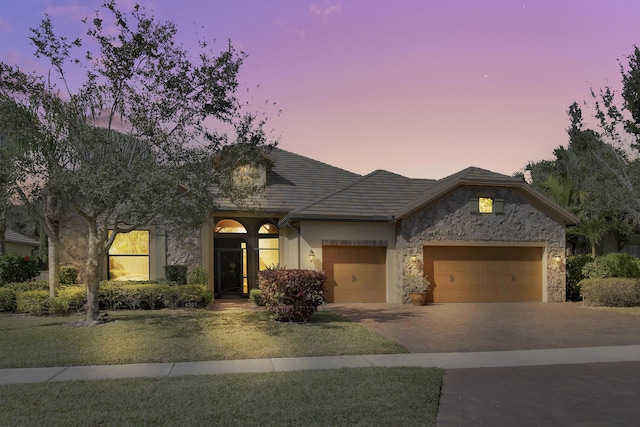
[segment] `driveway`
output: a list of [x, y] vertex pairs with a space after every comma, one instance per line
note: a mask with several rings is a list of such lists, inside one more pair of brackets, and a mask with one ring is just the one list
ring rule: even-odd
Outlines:
[[395, 342], [400, 343], [413, 353], [470, 352], [608, 346], [640, 344], [640, 317], [583, 307], [581, 303], [460, 303], [456, 304], [436, 304], [421, 306], [394, 304], [328, 304], [322, 309], [333, 310]]
[[[420, 307], [391, 304], [329, 304], [324, 309], [334, 310], [390, 339], [403, 345], [412, 353], [436, 353], [471, 352], [640, 345], [640, 317], [587, 308], [579, 303], [471, 303], [467, 304], [437, 304]], [[447, 369], [444, 379], [437, 426], [636, 426], [640, 417], [640, 407], [637, 402], [640, 391], [640, 362], [603, 363], [461, 369]]]

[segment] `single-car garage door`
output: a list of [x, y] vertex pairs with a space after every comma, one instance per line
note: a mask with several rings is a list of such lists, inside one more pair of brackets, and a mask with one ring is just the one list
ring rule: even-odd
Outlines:
[[327, 289], [325, 296], [326, 302], [347, 303], [358, 302], [365, 303], [386, 302], [386, 287], [385, 270], [386, 248], [381, 246], [323, 246], [323, 268], [327, 276], [325, 284]]
[[424, 246], [424, 269], [431, 283], [430, 298], [432, 302], [497, 302], [542, 301], [542, 247], [452, 247]]

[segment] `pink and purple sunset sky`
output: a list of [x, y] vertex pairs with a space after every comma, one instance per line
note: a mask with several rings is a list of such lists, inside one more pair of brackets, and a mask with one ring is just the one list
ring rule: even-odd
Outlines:
[[[228, 40], [248, 54], [240, 78], [243, 88], [248, 88], [258, 110], [268, 101], [278, 103], [266, 109], [280, 147], [363, 175], [380, 168], [413, 178], [440, 178], [472, 165], [509, 175], [522, 169], [528, 162], [551, 158], [553, 149], [566, 144], [567, 108], [574, 101], [589, 100], [591, 89], [609, 85], [618, 90], [621, 80], [618, 59], [624, 63], [640, 39], [640, 0], [310, 0], [177, 0], [144, 0], [139, 1], [159, 19], [175, 21], [180, 39], [187, 46], [202, 38], [217, 41], [215, 46], [222, 50]], [[50, 13], [54, 26], [80, 36], [80, 19], [93, 16], [102, 0], [3, 0], [0, 4], [0, 61], [46, 72], [33, 56], [34, 47], [28, 42], [29, 28], [37, 26], [44, 13]], [[120, 0], [117, 4], [130, 11], [134, 0]]]

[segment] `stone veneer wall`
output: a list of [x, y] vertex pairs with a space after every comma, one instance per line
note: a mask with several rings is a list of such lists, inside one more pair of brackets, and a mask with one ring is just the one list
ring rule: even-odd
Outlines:
[[177, 233], [173, 230], [167, 229], [167, 265], [186, 265], [188, 268], [196, 265], [201, 265], [202, 259], [202, 247], [201, 230], [190, 232], [185, 235], [181, 235], [181, 233]]
[[[463, 187], [427, 208], [400, 222], [398, 228], [396, 248], [397, 252], [397, 279], [398, 293], [401, 303], [406, 303], [410, 300], [402, 287], [402, 278], [406, 272], [415, 272], [416, 267], [411, 260], [412, 254], [422, 261], [424, 243], [429, 241], [495, 242], [534, 242], [547, 246], [543, 254], [546, 258], [547, 302], [565, 301], [566, 289], [565, 260], [565, 226], [556, 222], [532, 206], [519, 194], [509, 189], [501, 188]], [[504, 215], [472, 214], [469, 207], [470, 199], [489, 196], [504, 199]], [[553, 256], [561, 256], [561, 262], [552, 262]], [[422, 262], [419, 270], [422, 274]]]

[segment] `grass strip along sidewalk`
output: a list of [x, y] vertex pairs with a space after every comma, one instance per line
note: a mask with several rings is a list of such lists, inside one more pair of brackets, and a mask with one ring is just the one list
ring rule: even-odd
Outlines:
[[0, 368], [42, 367], [217, 360], [344, 355], [407, 353], [405, 348], [384, 338], [373, 332], [332, 312], [318, 312], [306, 323], [285, 323], [273, 321], [266, 311], [213, 312], [201, 310], [161, 310], [157, 311], [120, 311], [108, 313], [115, 322], [89, 328], [80, 328], [68, 326], [76, 317], [38, 317], [0, 314]]
[[[355, 368], [331, 370], [108, 380], [56, 383], [0, 385], [0, 412], [6, 425], [270, 425], [435, 425], [443, 371], [439, 369], [413, 368]], [[405, 353], [406, 349], [335, 313], [319, 311], [306, 323], [282, 323], [273, 321], [265, 311], [216, 312], [177, 310], [119, 312], [108, 313], [116, 321], [92, 328], [71, 327], [75, 317], [36, 317], [17, 315], [0, 315], [0, 368], [112, 364], [341, 355]]]

